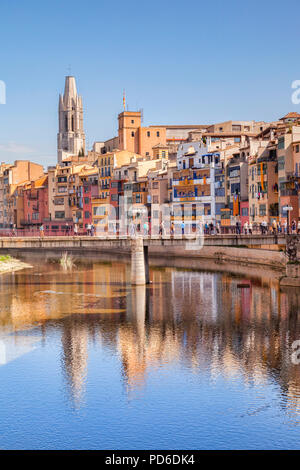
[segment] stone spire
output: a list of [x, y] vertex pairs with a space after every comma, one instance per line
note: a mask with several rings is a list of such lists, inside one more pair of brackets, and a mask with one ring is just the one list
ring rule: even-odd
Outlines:
[[64, 95], [59, 95], [59, 129], [57, 143], [58, 162], [61, 163], [62, 160], [68, 156], [77, 155], [85, 152], [85, 135], [83, 127], [83, 111], [82, 98], [77, 93], [75, 77], [71, 76], [67, 76], [65, 79], [65, 84]]

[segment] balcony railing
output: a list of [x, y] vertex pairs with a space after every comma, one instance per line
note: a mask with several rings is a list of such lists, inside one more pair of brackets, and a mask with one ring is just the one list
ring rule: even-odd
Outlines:
[[295, 189], [284, 189], [286, 190], [281, 190], [280, 192], [280, 196], [296, 196], [298, 195], [298, 191]]

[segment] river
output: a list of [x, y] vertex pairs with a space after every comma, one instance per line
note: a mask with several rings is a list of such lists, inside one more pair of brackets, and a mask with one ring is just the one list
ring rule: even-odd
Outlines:
[[300, 338], [299, 316], [300, 288], [280, 288], [277, 280], [256, 269], [256, 275], [181, 268], [174, 266], [152, 266], [150, 272], [151, 284], [146, 287], [131, 287], [130, 282], [130, 266], [126, 260], [103, 261], [95, 259], [80, 259], [72, 270], [67, 270], [49, 257], [30, 256], [25, 259], [33, 268], [0, 276], [1, 311], [0, 316], [0, 449], [254, 449], [299, 448], [300, 438], [300, 366], [292, 361], [292, 342]]

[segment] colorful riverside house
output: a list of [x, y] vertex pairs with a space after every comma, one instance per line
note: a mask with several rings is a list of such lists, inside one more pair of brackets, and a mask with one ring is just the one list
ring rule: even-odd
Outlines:
[[68, 159], [61, 161], [61, 164], [54, 167], [48, 167], [48, 184], [49, 206], [49, 221], [46, 221], [50, 232], [60, 234], [60, 232], [72, 232], [74, 223], [78, 223], [79, 229], [83, 230], [83, 184], [80, 176], [83, 171], [90, 170], [94, 170], [93, 166], [86, 164], [74, 164]]
[[40, 225], [44, 222], [44, 220], [49, 218], [48, 193], [48, 175], [46, 174], [40, 178], [27, 184], [23, 185], [23, 213], [24, 217], [21, 223], [24, 229], [31, 230], [37, 230]]
[[109, 214], [110, 200], [109, 195], [106, 197], [92, 198], [92, 223], [95, 229], [96, 233], [100, 235], [108, 232], [109, 228]]
[[244, 227], [245, 223], [249, 224], [249, 201], [247, 200], [245, 201], [241, 201], [240, 204], [240, 216], [241, 226]]
[[96, 167], [92, 169], [83, 169], [80, 174], [80, 177], [82, 189], [82, 207], [83, 231], [86, 232], [89, 225], [93, 224], [92, 209], [92, 199], [99, 199], [99, 188], [98, 183], [99, 171]]
[[285, 206], [289, 206], [293, 208], [289, 213], [289, 222], [296, 220], [297, 224], [299, 217], [299, 157], [300, 149], [299, 145], [300, 137], [300, 125], [287, 124], [283, 132], [278, 138], [277, 154], [278, 158], [278, 175], [279, 197], [279, 209], [281, 224], [287, 222], [287, 211], [284, 210]]
[[[216, 189], [220, 189], [224, 183], [221, 170], [222, 166], [219, 153], [207, 153], [207, 147], [201, 142], [191, 142], [193, 143], [181, 144], [179, 147], [177, 157], [177, 170], [173, 171], [172, 186], [172, 198], [174, 213], [174, 224], [181, 224], [184, 216], [184, 221], [186, 228], [189, 226], [189, 230], [195, 230], [196, 226], [196, 219], [200, 217], [203, 224], [215, 224], [221, 217], [221, 209], [224, 204], [218, 202], [218, 219], [216, 212]], [[216, 169], [219, 178], [216, 186]], [[220, 192], [217, 197], [223, 197]]]
[[113, 225], [108, 228], [113, 233], [119, 233], [120, 227], [119, 221], [120, 217], [120, 207], [122, 199], [124, 196], [124, 184], [126, 180], [110, 179], [110, 206], [114, 208], [114, 216], [111, 221]]
[[278, 169], [276, 145], [270, 143], [259, 155], [249, 156], [248, 177], [249, 184], [248, 188], [249, 206], [249, 221], [258, 225], [262, 222], [267, 222], [268, 225], [272, 225], [274, 219], [277, 223], [279, 219], [278, 192]]
[[231, 213], [231, 222], [230, 224], [231, 228], [235, 228], [236, 224], [241, 222], [241, 202], [248, 201], [248, 188], [247, 184], [248, 180], [248, 163], [246, 157], [238, 155], [239, 156], [234, 156], [229, 160], [227, 164], [226, 170], [227, 190], [228, 188], [227, 197], [227, 205], [230, 209]]
[[14, 224], [20, 228], [20, 222], [22, 217], [20, 217], [20, 204], [22, 205], [20, 198], [23, 195], [16, 189], [20, 183], [30, 182], [44, 175], [43, 166], [26, 160], [19, 160], [10, 165], [1, 165], [3, 170], [0, 174], [0, 178], [1, 182], [0, 187], [0, 198], [2, 205], [1, 223], [2, 227], [13, 227]]
[[[111, 200], [115, 208], [118, 203], [117, 219], [117, 223], [121, 231], [126, 230], [128, 225], [132, 221], [139, 225], [138, 219], [141, 215], [142, 210], [145, 217], [145, 206], [147, 211], [147, 215], [150, 223], [151, 209], [151, 202], [149, 198], [148, 187], [148, 175], [150, 171], [158, 171], [167, 168], [168, 160], [160, 158], [155, 160], [149, 159], [141, 159], [135, 160], [128, 164], [115, 168], [113, 175], [113, 183], [111, 189], [113, 192], [111, 196]], [[120, 196], [122, 196], [122, 210], [120, 207]], [[117, 186], [117, 182], [122, 184]]]

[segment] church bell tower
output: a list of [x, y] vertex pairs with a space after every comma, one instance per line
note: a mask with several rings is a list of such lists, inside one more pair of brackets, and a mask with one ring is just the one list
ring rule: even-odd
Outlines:
[[75, 77], [71, 76], [66, 76], [64, 94], [59, 96], [59, 130], [57, 138], [57, 151], [58, 163], [61, 163], [64, 158], [74, 155], [85, 155], [85, 135], [83, 127], [83, 112], [82, 97], [77, 94], [77, 91]]

